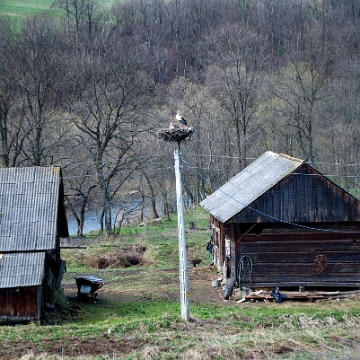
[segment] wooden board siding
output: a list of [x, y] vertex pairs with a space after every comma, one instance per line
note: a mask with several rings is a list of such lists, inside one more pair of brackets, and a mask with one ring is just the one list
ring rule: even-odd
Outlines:
[[25, 287], [27, 288], [22, 288], [0, 289], [0, 324], [9, 323], [13, 323], [26, 322], [40, 319], [39, 318], [38, 305], [38, 287]]
[[212, 226], [214, 248], [215, 264], [219, 267], [217, 268], [222, 269], [225, 259], [225, 229], [224, 224], [220, 222], [216, 219], [213, 217], [211, 217], [210, 222]]
[[267, 240], [251, 241], [247, 241], [248, 238], [242, 240], [242, 247], [243, 251], [249, 251], [252, 253], [256, 253], [260, 254], [276, 252], [290, 252], [296, 255], [305, 251], [306, 252], [311, 253], [324, 251], [328, 252], [333, 251], [339, 252], [348, 251], [352, 253], [360, 253], [360, 239], [341, 239], [329, 240], [325, 243], [324, 241], [315, 239], [306, 241], [302, 240], [277, 240], [271, 241]]
[[[200, 204], [210, 213], [212, 227], [217, 229], [221, 243], [218, 253], [218, 263], [223, 261], [225, 238], [230, 240], [230, 276], [236, 278], [239, 264], [243, 256], [248, 255], [253, 262], [252, 277], [252, 285], [258, 287], [267, 287], [271, 286], [360, 287], [360, 201], [305, 162], [283, 155], [267, 152]], [[318, 268], [314, 272], [315, 256], [323, 255], [327, 262], [326, 271], [322, 274]]]
[[[290, 174], [257, 199], [246, 208], [226, 222], [229, 223], [274, 223], [279, 222], [277, 219], [287, 222], [296, 223], [319, 222], [360, 221], [360, 205], [359, 201], [332, 182], [317, 172], [307, 164], [303, 164], [296, 172]], [[251, 208], [258, 210], [259, 212], [252, 210]]]
[[[300, 232], [294, 232], [294, 230], [288, 230], [288, 232], [274, 232], [255, 234], [246, 234], [245, 242], [270, 241], [290, 241], [294, 240], [299, 241], [313, 241], [311, 240], [320, 241], [329, 241], [341, 239], [344, 240], [346, 239], [355, 242], [360, 241], [360, 231], [356, 232], [352, 232], [345, 230], [342, 232], [340, 228], [336, 230], [330, 228], [329, 231]], [[313, 224], [309, 224], [310, 228], [311, 227], [317, 226]], [[237, 239], [242, 236], [238, 235], [235, 239]]]
[[231, 242], [230, 252], [231, 250], [231, 259], [229, 263], [230, 269], [230, 277], [235, 278], [236, 278], [236, 268], [240, 260], [240, 252], [241, 254], [240, 247], [240, 241], [235, 242], [237, 243]]
[[[252, 287], [271, 286], [287, 287], [296, 286], [352, 287], [360, 287], [360, 244], [359, 235], [355, 234], [350, 238], [346, 238], [348, 234], [343, 238], [338, 234], [338, 238], [325, 241], [322, 239], [316, 239], [316, 233], [311, 234], [303, 234], [303, 237], [307, 236], [307, 240], [294, 240], [294, 234], [283, 234], [282, 240], [277, 235], [277, 239], [271, 242], [269, 234], [263, 235], [249, 235], [242, 238], [240, 247], [241, 251], [237, 255], [237, 259], [244, 255], [250, 256], [253, 264], [251, 279]], [[319, 255], [324, 255], [327, 260], [327, 264], [325, 273], [318, 273], [316, 270], [315, 258]]]
[[210, 216], [210, 224], [215, 227], [219, 228], [220, 226], [220, 221], [215, 218], [212, 216]]

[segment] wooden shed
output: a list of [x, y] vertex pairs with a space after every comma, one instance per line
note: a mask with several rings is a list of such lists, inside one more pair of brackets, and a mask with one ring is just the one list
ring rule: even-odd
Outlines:
[[0, 168], [0, 324], [21, 323], [40, 320], [45, 310], [46, 304], [52, 302], [55, 289], [60, 287], [62, 276], [65, 269], [65, 262], [60, 259], [60, 237], [68, 237], [68, 230], [64, 202], [64, 193], [60, 167], [33, 167], [29, 168]]
[[228, 277], [235, 278], [238, 286], [256, 289], [275, 287], [290, 288], [294, 287], [329, 288], [360, 288], [360, 203], [357, 199], [305, 162], [287, 155], [266, 152], [242, 171], [199, 204], [210, 213], [214, 262]]

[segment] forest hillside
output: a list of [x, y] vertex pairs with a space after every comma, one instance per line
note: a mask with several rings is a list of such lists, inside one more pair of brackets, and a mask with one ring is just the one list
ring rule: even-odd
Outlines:
[[173, 210], [174, 190], [173, 150], [178, 145], [158, 140], [158, 131], [177, 122], [174, 112], [178, 111], [195, 131], [190, 140], [181, 144], [184, 190], [189, 203], [197, 203], [267, 150], [305, 159], [322, 173], [356, 196], [359, 192], [360, 108], [359, 100], [360, 78], [360, 0], [144, 0], [103, 2], [95, 0], [56, 0], [46, 11], [20, 18], [2, 15], [0, 26], [0, 167], [58, 165], [62, 167], [67, 205], [77, 217], [80, 236], [84, 210], [102, 209], [100, 219], [107, 233], [111, 233], [115, 212], [121, 210], [125, 201], [134, 198], [148, 204], [155, 218]]

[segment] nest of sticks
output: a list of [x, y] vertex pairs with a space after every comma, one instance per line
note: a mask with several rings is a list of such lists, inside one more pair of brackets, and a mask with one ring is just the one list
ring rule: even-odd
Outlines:
[[160, 129], [157, 133], [159, 138], [165, 141], [171, 142], [175, 142], [179, 143], [186, 140], [190, 138], [190, 137], [195, 131], [193, 128], [189, 127], [178, 127], [170, 126], [169, 128], [165, 129]]

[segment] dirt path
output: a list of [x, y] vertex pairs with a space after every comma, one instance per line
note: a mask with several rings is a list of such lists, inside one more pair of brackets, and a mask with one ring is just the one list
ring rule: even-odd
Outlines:
[[[121, 281], [115, 280], [107, 281], [106, 285], [98, 291], [99, 299], [103, 299], [112, 302], [125, 302], [137, 300], [151, 300], [154, 298], [166, 300], [178, 300], [179, 296], [179, 271], [176, 269], [156, 269], [143, 271], [141, 268], [137, 270], [124, 271], [118, 270], [120, 279], [122, 274], [125, 274]], [[223, 303], [222, 296], [222, 289], [212, 287], [212, 280], [216, 279], [218, 275], [212, 268], [206, 267], [188, 268], [189, 301], [204, 303], [209, 302]], [[74, 280], [63, 284], [64, 291], [70, 297], [75, 298], [77, 290]], [[152, 288], [146, 281], [153, 281], [154, 285]], [[91, 274], [100, 277], [104, 275], [100, 273], [96, 274]], [[140, 277], [144, 278], [142, 285]]]
[[[40, 354], [63, 356], [64, 349], [66, 349], [65, 357], [88, 356], [104, 354], [129, 354], [135, 350], [143, 349], [146, 344], [146, 340], [136, 339], [124, 339], [117, 341], [105, 334], [98, 338], [88, 338], [78, 339], [70, 336], [54, 341], [41, 340], [37, 343], [28, 341], [5, 343], [0, 350], [0, 358], [4, 360], [16, 359], [33, 360]], [[140, 285], [132, 280], [140, 278], [145, 272], [141, 269], [127, 271], [123, 282], [119, 284], [119, 280], [112, 280], [99, 290], [99, 307], [103, 300], [107, 305], [137, 301], [150, 301], [154, 299], [162, 299], [168, 301], [177, 301], [179, 297], [179, 274], [177, 269], [160, 270], [146, 270], [146, 275], [159, 280], [155, 287], [151, 287], [147, 284]], [[188, 269], [189, 295], [189, 302], [194, 304], [213, 303], [224, 303], [222, 297], [222, 289], [212, 287], [212, 280], [218, 278], [215, 271], [207, 267], [198, 267]], [[63, 285], [65, 293], [72, 299], [76, 298], [77, 287], [71, 276], [77, 276], [72, 273]], [[119, 272], [119, 279], [121, 279], [121, 270], [114, 270]]]

